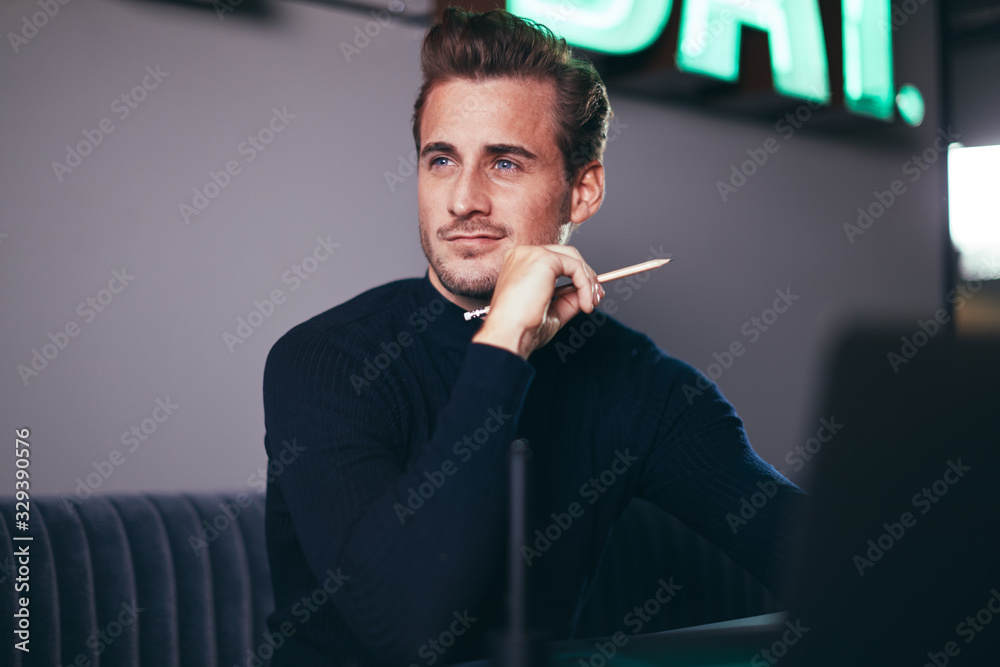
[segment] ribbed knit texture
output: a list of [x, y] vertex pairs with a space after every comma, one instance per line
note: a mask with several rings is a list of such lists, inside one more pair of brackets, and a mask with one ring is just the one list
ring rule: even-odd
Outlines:
[[[505, 611], [509, 443], [526, 437], [533, 451], [529, 536], [523, 552], [529, 563], [530, 623], [553, 639], [568, 637], [610, 528], [634, 495], [654, 502], [701, 533], [776, 591], [788, 566], [788, 516], [802, 501], [802, 493], [752, 452], [738, 416], [712, 383], [690, 402], [682, 387], [698, 387], [699, 371], [662, 353], [647, 337], [602, 314], [577, 316], [526, 362], [506, 350], [470, 341], [483, 321], [465, 322], [462, 309], [442, 298], [426, 276], [379, 286], [292, 329], [271, 349], [264, 373], [264, 401], [269, 461], [266, 528], [276, 610], [269, 619], [270, 630], [284, 638], [272, 665], [429, 665], [488, 656], [490, 634], [501, 627]], [[741, 502], [766, 488], [776, 490], [755, 516], [734, 531], [725, 517], [739, 514]]]

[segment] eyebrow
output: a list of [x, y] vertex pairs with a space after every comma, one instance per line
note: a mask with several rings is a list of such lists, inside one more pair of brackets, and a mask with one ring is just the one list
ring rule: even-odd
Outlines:
[[[520, 145], [506, 144], [487, 144], [483, 148], [486, 153], [490, 155], [502, 155], [504, 154], [515, 155], [527, 160], [533, 160], [537, 161], [538, 156]], [[444, 152], [457, 153], [455, 146], [447, 142], [433, 142], [427, 144], [421, 151], [421, 159], [432, 152]]]

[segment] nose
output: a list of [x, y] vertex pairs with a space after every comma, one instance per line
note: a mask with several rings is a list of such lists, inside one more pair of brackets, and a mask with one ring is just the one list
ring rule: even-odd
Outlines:
[[449, 200], [448, 209], [453, 216], [460, 218], [467, 218], [473, 215], [479, 215], [488, 216], [491, 211], [491, 203], [488, 190], [489, 186], [488, 178], [473, 166], [465, 166], [455, 178]]

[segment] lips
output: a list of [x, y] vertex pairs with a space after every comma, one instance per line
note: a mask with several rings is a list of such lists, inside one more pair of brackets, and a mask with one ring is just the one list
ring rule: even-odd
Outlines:
[[452, 234], [444, 237], [446, 241], [478, 239], [489, 240], [500, 240], [504, 235], [492, 233], [467, 233]]

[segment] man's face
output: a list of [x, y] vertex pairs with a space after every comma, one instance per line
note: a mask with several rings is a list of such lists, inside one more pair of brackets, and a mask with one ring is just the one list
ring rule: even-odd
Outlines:
[[521, 79], [493, 79], [484, 81], [454, 80], [435, 86], [427, 98], [420, 125], [421, 148], [418, 175], [418, 203], [421, 243], [431, 267], [430, 278], [437, 288], [467, 299], [490, 300], [506, 250], [516, 246], [566, 243], [570, 232], [570, 185], [566, 182], [562, 155], [555, 142], [554, 107], [555, 92], [552, 82]]

